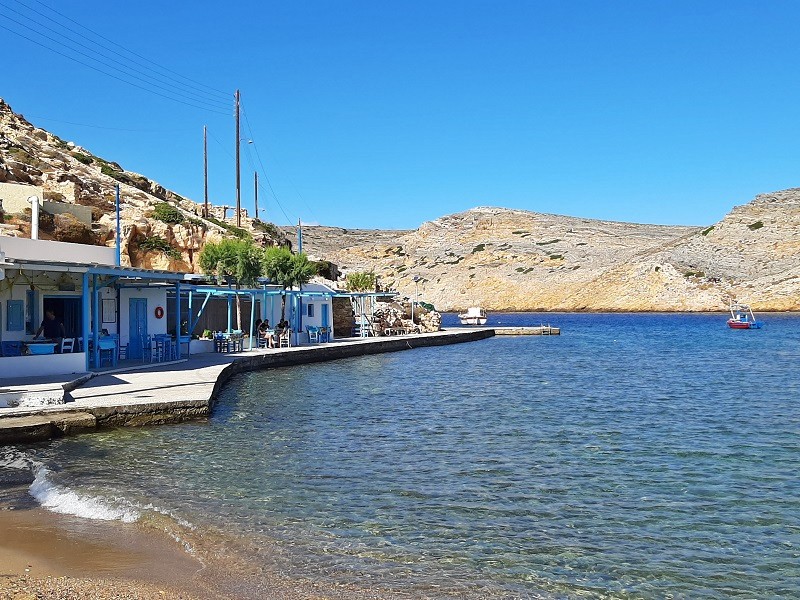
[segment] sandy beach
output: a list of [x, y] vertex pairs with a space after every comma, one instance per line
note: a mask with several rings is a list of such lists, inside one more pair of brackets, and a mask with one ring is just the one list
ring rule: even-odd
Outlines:
[[161, 598], [201, 599], [220, 596], [203, 590], [202, 576], [203, 565], [166, 536], [148, 532], [135, 524], [86, 520], [68, 515], [54, 514], [40, 508], [0, 510], [0, 598], [18, 599], [29, 598]]
[[380, 592], [364, 587], [317, 582], [286, 577], [279, 572], [248, 564], [246, 557], [232, 558], [220, 556], [209, 561], [210, 551], [220, 540], [205, 540], [210, 549], [201, 551], [203, 559], [195, 558], [167, 534], [136, 523], [89, 520], [70, 515], [56, 514], [39, 507], [29, 508], [0, 509], [0, 600], [90, 600], [202, 600], [221, 599], [312, 600], [334, 599], [349, 600], [408, 597], [404, 594]]

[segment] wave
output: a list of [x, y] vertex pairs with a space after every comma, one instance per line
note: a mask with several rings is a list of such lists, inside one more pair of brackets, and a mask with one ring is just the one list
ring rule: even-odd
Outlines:
[[49, 479], [50, 470], [42, 465], [34, 470], [35, 478], [28, 492], [45, 508], [53, 512], [72, 515], [88, 519], [103, 520], [117, 520], [128, 523], [137, 521], [141, 514], [132, 506], [114, 505], [106, 500], [96, 497], [79, 494], [67, 487], [56, 484]]
[[52, 471], [45, 465], [28, 454], [15, 449], [10, 449], [0, 454], [0, 468], [30, 471], [35, 478], [27, 491], [42, 507], [56, 513], [69, 514], [83, 518], [98, 520], [117, 520], [128, 523], [137, 521], [140, 517], [140, 512], [123, 498], [112, 501], [96, 496], [81, 494], [66, 486], [53, 482]]

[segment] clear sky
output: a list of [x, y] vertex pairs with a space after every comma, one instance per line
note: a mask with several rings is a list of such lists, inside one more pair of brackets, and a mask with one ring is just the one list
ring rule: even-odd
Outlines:
[[[412, 228], [427, 220], [484, 204], [594, 218], [669, 224], [711, 224], [758, 193], [800, 186], [800, 43], [800, 3], [793, 0], [748, 1], [470, 1], [241, 1], [237, 3], [69, 0], [0, 0], [0, 96], [33, 122], [195, 200], [202, 201], [202, 126], [208, 125], [211, 201], [219, 205], [235, 199], [233, 93], [239, 87], [245, 114], [242, 130], [242, 203], [252, 208], [254, 168], [263, 182], [259, 203], [275, 223], [306, 222], [351, 227]], [[104, 71], [106, 75], [69, 59], [67, 55]]]

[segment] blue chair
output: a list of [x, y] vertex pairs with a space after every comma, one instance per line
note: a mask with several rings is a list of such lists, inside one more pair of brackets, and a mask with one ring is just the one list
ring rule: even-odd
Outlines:
[[320, 339], [320, 331], [318, 327], [314, 326], [307, 326], [307, 331], [309, 339], [309, 343], [319, 343]]
[[7, 357], [12, 357], [21, 356], [22, 348], [22, 342], [18, 341], [4, 341], [1, 346], [2, 350], [2, 356]]

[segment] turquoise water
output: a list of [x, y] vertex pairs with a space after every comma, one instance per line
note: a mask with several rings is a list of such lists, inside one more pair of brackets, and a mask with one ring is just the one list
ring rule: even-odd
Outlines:
[[[249, 560], [266, 564], [279, 559], [280, 568], [298, 576], [363, 585], [425, 598], [452, 594], [467, 597], [800, 597], [800, 317], [764, 314], [764, 330], [728, 331], [721, 315], [544, 315], [544, 321], [563, 327], [561, 337], [510, 337], [237, 376], [225, 389], [209, 423], [108, 431], [28, 448], [10, 458], [39, 468], [34, 492], [55, 509], [132, 520], [156, 509], [188, 527], [212, 528], [250, 543]], [[499, 315], [502, 324], [540, 324], [541, 315]]]

